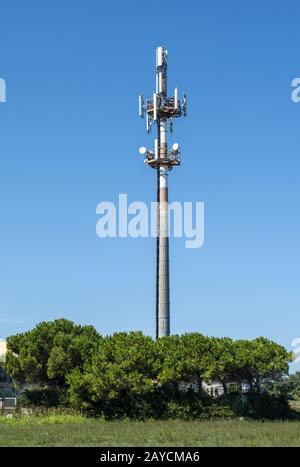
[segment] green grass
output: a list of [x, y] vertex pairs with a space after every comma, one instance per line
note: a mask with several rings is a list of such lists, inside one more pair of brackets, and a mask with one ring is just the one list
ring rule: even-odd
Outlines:
[[146, 446], [176, 446], [181, 447], [186, 446], [190, 447], [213, 446], [300, 446], [300, 422], [259, 422], [242, 420], [226, 421], [194, 421], [190, 422], [174, 421], [148, 421], [144, 422], [126, 421], [105, 422], [100, 420], [87, 419], [83, 417], [70, 415], [49, 415], [36, 417], [22, 417], [18, 419], [10, 419], [0, 416], [0, 446]]

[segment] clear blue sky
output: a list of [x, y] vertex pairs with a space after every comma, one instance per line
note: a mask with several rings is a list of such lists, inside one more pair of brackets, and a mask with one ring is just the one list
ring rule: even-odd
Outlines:
[[137, 150], [142, 143], [150, 146], [153, 136], [146, 136], [143, 123], [137, 117], [137, 94], [150, 95], [154, 87], [155, 47], [166, 44], [169, 51], [169, 84], [187, 92], [189, 101], [189, 118], [176, 122], [173, 140], [182, 143], [183, 166], [170, 175], [171, 200], [205, 201], [205, 246], [198, 250], [185, 249], [182, 238], [171, 241], [171, 269], [172, 333], [198, 331], [211, 335], [251, 338], [263, 335], [291, 348], [291, 339], [300, 336], [299, 312], [300, 308], [299, 273], [300, 250], [299, 185], [300, 104], [291, 102], [291, 80], [300, 76], [299, 25], [300, 5], [298, 1], [187, 1], [70, 1], [9, 0], [1, 2], [0, 31], [0, 77], [7, 81], [7, 104], [0, 104], [0, 241], [0, 337], [32, 328], [39, 321], [65, 317], [81, 323], [91, 323], [103, 334], [121, 330], [141, 329], [147, 334], [154, 335], [155, 277], [155, 239], [99, 239], [95, 232], [97, 203], [104, 200], [117, 201], [119, 193], [128, 193], [129, 201], [140, 200], [148, 202], [155, 198], [155, 173], [143, 165]]

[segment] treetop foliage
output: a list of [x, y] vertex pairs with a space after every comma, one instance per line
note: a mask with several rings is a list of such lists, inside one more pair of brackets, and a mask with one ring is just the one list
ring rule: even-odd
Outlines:
[[[249, 383], [252, 392], [259, 393], [269, 384], [285, 378], [288, 373], [288, 365], [294, 357], [283, 347], [263, 337], [252, 340], [235, 340], [228, 338], [208, 337], [196, 332], [162, 338], [156, 341], [140, 332], [121, 332], [103, 337], [91, 326], [81, 326], [65, 319], [58, 319], [51, 322], [42, 322], [32, 330], [9, 337], [7, 341], [6, 370], [19, 385], [34, 385], [52, 394], [56, 391], [63, 403], [84, 410], [121, 413], [124, 405], [129, 407], [126, 413], [132, 414], [137, 410], [148, 411], [151, 415], [155, 405], [158, 412], [162, 403], [174, 409], [177, 403], [173, 396], [180, 393], [180, 383], [195, 383], [198, 390], [198, 396], [202, 394], [203, 383], [220, 383], [223, 387], [226, 395], [229, 383]], [[193, 407], [202, 407], [203, 403], [197, 400], [193, 402]]]

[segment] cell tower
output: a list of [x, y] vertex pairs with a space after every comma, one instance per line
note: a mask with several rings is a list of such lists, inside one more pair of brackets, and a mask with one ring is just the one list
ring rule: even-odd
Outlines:
[[169, 220], [168, 197], [168, 172], [175, 166], [179, 166], [181, 161], [180, 156], [180, 147], [178, 143], [173, 144], [172, 149], [168, 149], [167, 138], [167, 132], [173, 133], [173, 119], [177, 117], [186, 116], [187, 110], [187, 103], [185, 94], [181, 102], [178, 95], [178, 88], [175, 88], [172, 98], [167, 96], [167, 61], [168, 55], [166, 47], [158, 47], [156, 51], [156, 92], [153, 93], [152, 99], [144, 100], [143, 95], [139, 95], [139, 115], [142, 119], [146, 115], [146, 127], [147, 133], [150, 133], [153, 125], [156, 124], [157, 130], [157, 138], [155, 139], [154, 150], [148, 150], [145, 146], [140, 147], [139, 152], [146, 157], [144, 162], [150, 167], [157, 171], [157, 233], [156, 256], [156, 338], [162, 337], [170, 335], [170, 299], [169, 276]]

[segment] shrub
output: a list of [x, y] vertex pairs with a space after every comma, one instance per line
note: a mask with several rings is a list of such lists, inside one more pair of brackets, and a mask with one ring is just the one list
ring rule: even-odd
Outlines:
[[62, 389], [58, 389], [54, 387], [50, 387], [40, 388], [36, 387], [34, 388], [26, 389], [22, 395], [18, 397], [17, 402], [19, 407], [43, 407], [47, 408], [56, 407], [60, 407], [66, 405], [66, 392]]
[[250, 394], [238, 395], [231, 395], [220, 397], [220, 403], [231, 407], [235, 414], [238, 416], [250, 417], [256, 419], [267, 419], [271, 420], [291, 418], [294, 417], [285, 396], [274, 396], [267, 393], [248, 393]]
[[234, 418], [235, 416], [234, 412], [230, 406], [222, 405], [218, 404], [218, 402], [207, 400], [209, 399], [201, 399], [197, 396], [189, 395], [182, 396], [175, 400], [170, 401], [166, 405], [166, 417], [168, 418], [184, 420], [200, 419], [204, 419], [208, 420], [210, 419], [225, 418]]

